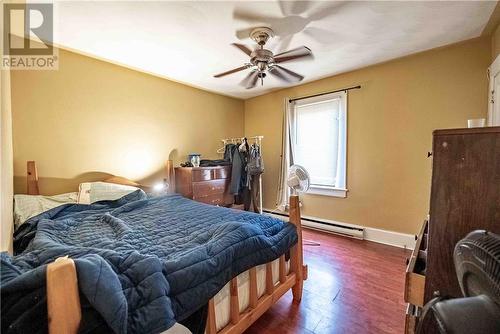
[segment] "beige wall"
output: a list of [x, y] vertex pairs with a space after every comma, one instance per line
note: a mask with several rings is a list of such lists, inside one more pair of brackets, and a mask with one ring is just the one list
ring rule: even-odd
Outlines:
[[493, 33], [491, 37], [491, 45], [492, 61], [494, 61], [500, 52], [500, 25], [498, 26], [497, 26]]
[[25, 177], [27, 160], [36, 160], [38, 167], [41, 192], [49, 194], [76, 190], [80, 181], [102, 179], [100, 172], [107, 172], [151, 184], [162, 179], [164, 161], [170, 157], [177, 163], [184, 161], [187, 153], [195, 151], [201, 153], [203, 157], [217, 158], [216, 150], [221, 144], [220, 139], [227, 136], [241, 136], [244, 131], [244, 101], [204, 91], [60, 49], [59, 71], [12, 71], [12, 98], [15, 192], [26, 192]]
[[439, 128], [465, 127], [469, 118], [487, 117], [487, 85], [486, 70], [490, 63], [491, 55], [490, 36], [422, 53], [374, 66], [271, 93], [245, 101], [245, 134], [250, 135], [265, 135], [263, 151], [266, 169], [264, 176], [264, 206], [274, 209], [279, 168], [282, 113], [284, 98], [302, 96], [360, 84], [363, 89], [350, 91], [348, 101], [348, 152], [347, 185], [349, 192], [346, 199], [314, 195], [303, 196], [303, 214], [349, 223], [408, 233], [416, 233], [428, 210], [431, 170], [431, 160], [425, 156], [431, 150], [432, 130]]

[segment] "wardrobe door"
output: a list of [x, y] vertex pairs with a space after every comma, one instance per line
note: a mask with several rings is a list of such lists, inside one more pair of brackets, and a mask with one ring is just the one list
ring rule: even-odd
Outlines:
[[442, 296], [458, 297], [462, 296], [455, 270], [453, 255], [455, 245], [471, 231], [479, 229], [500, 233], [500, 127], [471, 129], [439, 130], [434, 132], [433, 151], [433, 165], [430, 210], [428, 260], [425, 294], [425, 301], [432, 299], [435, 291], [439, 291]]

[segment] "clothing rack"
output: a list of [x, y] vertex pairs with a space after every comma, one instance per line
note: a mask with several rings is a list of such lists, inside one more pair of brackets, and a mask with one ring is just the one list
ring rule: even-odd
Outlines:
[[[262, 140], [265, 137], [263, 136], [252, 136], [250, 137], [236, 137], [221, 139], [222, 143], [223, 141], [224, 146], [229, 143], [235, 143], [239, 141], [241, 141], [245, 138], [248, 140], [253, 140], [257, 142], [259, 146], [261, 146]], [[219, 151], [218, 149], [218, 153], [224, 153]]]
[[[224, 154], [224, 152], [226, 144], [232, 143], [235, 144], [235, 143], [243, 141], [243, 139], [247, 138], [247, 142], [252, 140], [257, 143], [260, 149], [261, 156], [262, 154], [262, 140], [265, 136], [257, 135], [259, 136], [240, 137], [236, 137], [221, 139], [223, 143], [223, 147], [221, 149], [217, 150], [217, 153], [222, 154]], [[262, 214], [263, 212], [263, 205], [262, 184], [262, 174], [260, 174], [259, 177], [259, 213]]]

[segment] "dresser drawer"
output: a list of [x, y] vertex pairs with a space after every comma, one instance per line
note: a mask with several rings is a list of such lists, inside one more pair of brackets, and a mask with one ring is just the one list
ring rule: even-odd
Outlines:
[[215, 194], [211, 195], [200, 197], [193, 196], [193, 200], [204, 203], [214, 205], [221, 205], [221, 206], [225, 204], [224, 201], [224, 194]]
[[415, 247], [408, 262], [405, 279], [405, 283], [404, 300], [408, 303], [422, 307], [424, 304], [425, 276], [427, 261], [427, 249], [426, 249], [428, 233], [428, 223], [426, 219], [416, 241]]
[[231, 171], [230, 167], [222, 167], [224, 168], [215, 169], [213, 178], [216, 179], [229, 179], [231, 175]]
[[208, 167], [175, 167], [175, 190], [183, 196], [197, 201], [209, 204], [223, 206], [230, 206], [234, 201], [234, 196], [228, 192], [231, 179], [231, 165], [226, 166]]
[[418, 323], [419, 312], [418, 307], [415, 306], [411, 304], [407, 304], [407, 307], [405, 317], [405, 334], [414, 334]]
[[227, 179], [220, 179], [218, 180], [214, 180], [199, 182], [193, 182], [192, 186], [193, 188], [193, 197], [197, 198], [211, 195], [216, 194], [221, 194], [225, 192], [227, 185]]
[[195, 182], [212, 180], [214, 174], [212, 169], [193, 169], [192, 172], [192, 181]]

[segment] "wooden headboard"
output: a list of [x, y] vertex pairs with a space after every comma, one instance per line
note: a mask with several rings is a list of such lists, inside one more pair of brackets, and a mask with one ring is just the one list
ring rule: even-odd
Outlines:
[[[38, 180], [38, 176], [37, 169], [35, 161], [27, 161], [27, 193], [30, 195], [40, 195]], [[112, 176], [101, 181], [104, 182], [125, 185], [137, 187], [147, 192], [152, 190], [152, 186], [143, 185], [129, 179], [123, 177], [117, 176]], [[165, 167], [166, 169], [166, 175], [164, 180], [169, 184], [168, 193], [174, 193], [175, 189], [174, 170], [172, 160], [168, 160]]]

